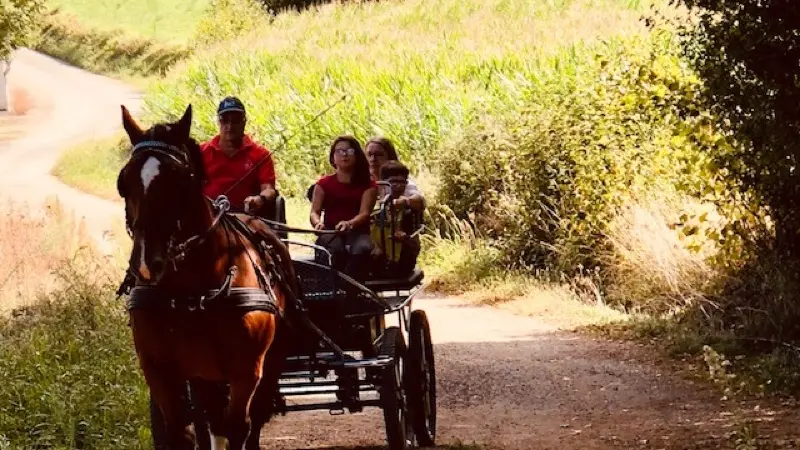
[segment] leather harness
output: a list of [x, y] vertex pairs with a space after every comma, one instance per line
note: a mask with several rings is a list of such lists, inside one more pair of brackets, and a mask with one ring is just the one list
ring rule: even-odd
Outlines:
[[[125, 294], [129, 294], [127, 310], [144, 309], [154, 309], [196, 311], [214, 313], [223, 308], [228, 310], [233, 309], [246, 312], [255, 311], [264, 311], [283, 316], [284, 311], [280, 308], [275, 294], [271, 287], [270, 279], [281, 279], [281, 272], [274, 262], [267, 267], [269, 274], [266, 274], [261, 266], [251, 259], [261, 287], [232, 287], [231, 283], [237, 267], [233, 264], [220, 288], [197, 294], [179, 294], [171, 292], [160, 286], [135, 285], [135, 277], [130, 267], [126, 272], [126, 276], [117, 291], [118, 298]], [[177, 269], [177, 264], [183, 261], [189, 251], [201, 245], [216, 227], [221, 226], [234, 234], [238, 241], [241, 234], [256, 247], [262, 260], [267, 261], [277, 259], [267, 257], [271, 252], [263, 238], [234, 215], [228, 212], [230, 205], [226, 197], [222, 196], [212, 203], [218, 214], [206, 232], [193, 236], [175, 247], [170, 253], [171, 264]], [[145, 153], [168, 157], [170, 161], [185, 169], [189, 169], [187, 163], [166, 150], [181, 151], [178, 147], [158, 141], [144, 141], [133, 147], [132, 157]], [[296, 300], [296, 296], [291, 293], [288, 300]]]

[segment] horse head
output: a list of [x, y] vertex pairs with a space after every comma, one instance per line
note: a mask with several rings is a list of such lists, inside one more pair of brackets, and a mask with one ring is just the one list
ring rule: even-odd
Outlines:
[[190, 104], [177, 122], [158, 123], [144, 131], [134, 120], [125, 106], [121, 106], [123, 126], [130, 140], [132, 147], [129, 160], [119, 172], [117, 183], [118, 194], [125, 200], [126, 221], [133, 243], [129, 264], [131, 272], [140, 282], [154, 284], [159, 282], [168, 269], [174, 244], [181, 234], [187, 232], [187, 218], [191, 213], [192, 208], [198, 208], [205, 199], [202, 192], [204, 172], [199, 146], [191, 136], [192, 108]]

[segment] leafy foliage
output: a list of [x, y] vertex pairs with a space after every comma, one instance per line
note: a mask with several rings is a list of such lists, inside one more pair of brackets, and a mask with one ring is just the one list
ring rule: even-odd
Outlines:
[[714, 163], [736, 193], [749, 195], [749, 210], [765, 209], [774, 224], [774, 242], [777, 250], [800, 258], [800, 211], [796, 206], [800, 188], [800, 174], [797, 169], [800, 128], [800, 78], [797, 68], [800, 64], [800, 36], [797, 32], [800, 22], [800, 3], [792, 0], [735, 0], [729, 1], [707, 0], [679, 0], [683, 4], [699, 10], [698, 23], [684, 27], [685, 50], [703, 83], [702, 100], [718, 119], [717, 123], [726, 128], [734, 145], [726, 152], [714, 153]]
[[474, 217], [478, 227], [500, 241], [511, 264], [555, 268], [569, 273], [601, 266], [603, 256], [609, 253], [608, 228], [622, 206], [644, 193], [663, 190], [696, 193], [713, 190], [714, 180], [709, 174], [709, 162], [705, 152], [716, 140], [693, 119], [679, 114], [683, 108], [696, 107], [697, 78], [679, 60], [674, 42], [668, 33], [652, 37], [611, 42], [595, 49], [597, 53], [580, 62], [577, 70], [567, 73], [556, 71], [527, 93], [523, 111], [493, 123], [479, 123], [441, 154], [442, 200], [462, 217]]
[[260, 0], [264, 7], [274, 14], [280, 13], [289, 10], [301, 11], [309, 7], [332, 2], [329, 0]]
[[264, 17], [266, 11], [258, 0], [211, 0], [205, 13], [196, 25], [193, 40], [196, 46], [204, 46], [232, 39], [256, 28], [261, 24], [265, 24]]
[[39, 18], [44, 8], [45, 0], [4, 0], [0, 2], [0, 60], [6, 59], [14, 49], [28, 45], [31, 41], [38, 29]]

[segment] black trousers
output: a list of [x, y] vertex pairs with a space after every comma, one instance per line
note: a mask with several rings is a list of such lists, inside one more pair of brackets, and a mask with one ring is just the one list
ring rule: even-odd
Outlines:
[[[333, 267], [359, 281], [365, 281], [369, 275], [370, 257], [373, 247], [373, 243], [369, 234], [364, 232], [353, 231], [346, 234], [338, 234], [322, 235], [317, 239], [316, 244], [326, 248], [331, 254]], [[317, 250], [316, 255], [316, 261], [321, 264], [328, 264], [327, 255]]]
[[418, 237], [410, 240], [404, 241], [401, 248], [399, 258], [395, 261], [388, 260], [385, 254], [376, 266], [381, 267], [373, 274], [378, 277], [391, 279], [407, 277], [415, 268], [421, 247]]

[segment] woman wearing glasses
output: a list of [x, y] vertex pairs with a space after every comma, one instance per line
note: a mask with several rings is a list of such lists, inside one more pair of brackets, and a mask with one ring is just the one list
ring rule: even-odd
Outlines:
[[[334, 267], [363, 282], [367, 277], [373, 245], [370, 234], [370, 215], [377, 200], [377, 186], [374, 180], [370, 178], [369, 164], [358, 140], [352, 136], [344, 135], [336, 138], [330, 147], [329, 160], [335, 170], [333, 174], [322, 177], [313, 187], [310, 223], [316, 230], [335, 230], [342, 233], [321, 235], [316, 243], [331, 252]], [[323, 262], [328, 262], [324, 255], [317, 254], [318, 261], [322, 256]]]

